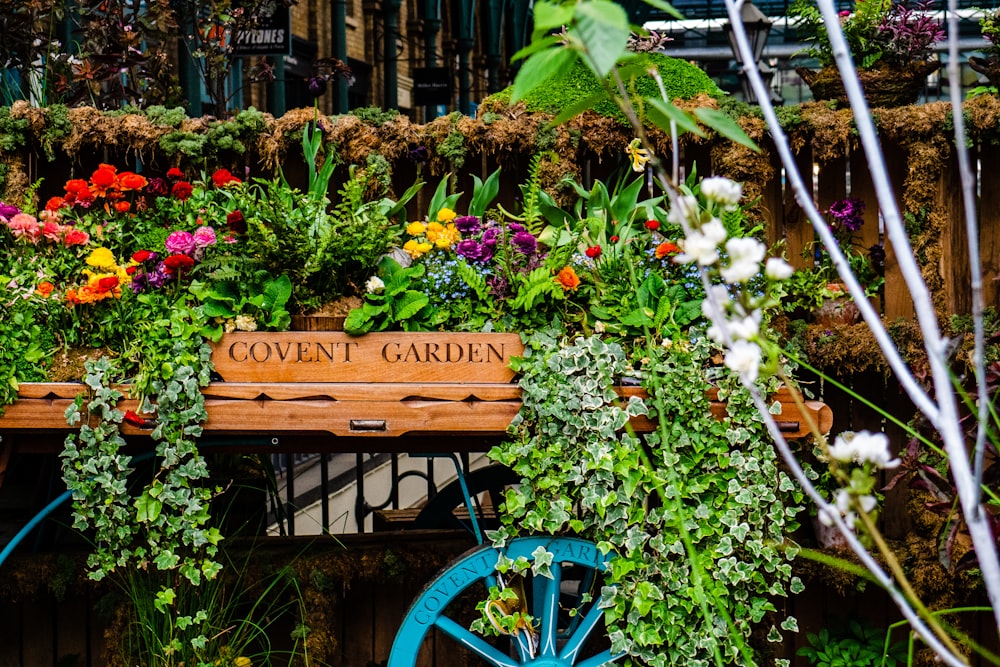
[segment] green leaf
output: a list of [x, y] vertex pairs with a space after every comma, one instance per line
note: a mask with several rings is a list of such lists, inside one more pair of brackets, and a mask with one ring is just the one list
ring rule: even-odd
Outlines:
[[414, 290], [407, 290], [401, 298], [395, 303], [395, 317], [396, 321], [405, 320], [415, 315], [422, 309], [429, 304], [429, 299], [427, 295], [422, 292]]
[[563, 26], [569, 24], [573, 19], [573, 6], [550, 2], [537, 2], [534, 6], [533, 11], [534, 31], [544, 33], [553, 30], [557, 30]]
[[671, 131], [671, 120], [675, 123], [679, 133], [690, 132], [700, 137], [706, 137], [705, 133], [691, 116], [670, 102], [655, 98], [649, 98], [647, 102], [647, 118], [660, 129], [669, 135]]
[[500, 168], [498, 168], [490, 174], [485, 181], [481, 181], [477, 176], [474, 176], [474, 184], [472, 200], [467, 211], [470, 216], [483, 217], [487, 207], [496, 197], [499, 192], [499, 182]]
[[607, 0], [594, 0], [577, 5], [575, 17], [576, 33], [580, 38], [589, 57], [588, 61], [595, 73], [602, 79], [608, 76], [620, 57], [624, 56], [630, 32], [627, 14], [621, 6]]
[[730, 116], [719, 110], [705, 107], [695, 108], [695, 115], [706, 125], [725, 137], [737, 143], [759, 152], [759, 147]]
[[561, 124], [594, 107], [594, 106], [608, 97], [606, 91], [602, 90], [575, 102], [562, 109], [551, 121], [549, 125], [556, 126]]
[[286, 274], [282, 274], [278, 279], [266, 282], [264, 289], [264, 295], [269, 305], [268, 308], [272, 310], [277, 306], [284, 306], [290, 298], [292, 291], [292, 286], [289, 278]]
[[549, 35], [539, 39], [533, 39], [529, 44], [518, 51], [511, 57], [511, 63], [528, 57], [535, 53], [561, 43], [563, 41], [563, 37], [559, 35]]
[[522, 99], [529, 93], [550, 79], [561, 77], [571, 69], [579, 57], [577, 51], [564, 47], [556, 47], [537, 52], [524, 62], [516, 76], [511, 97], [511, 105]]

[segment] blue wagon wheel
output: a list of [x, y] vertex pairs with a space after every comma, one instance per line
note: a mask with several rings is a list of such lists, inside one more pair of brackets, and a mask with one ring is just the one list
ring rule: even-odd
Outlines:
[[[480, 658], [484, 664], [496, 667], [517, 667], [523, 665], [535, 667], [598, 667], [622, 657], [611, 652], [608, 641], [598, 636], [604, 633], [603, 610], [598, 608], [602, 576], [607, 570], [610, 557], [602, 554], [592, 542], [574, 538], [552, 537], [527, 537], [513, 540], [503, 549], [485, 546], [471, 550], [451, 563], [430, 582], [408, 610], [398, 631], [389, 658], [388, 667], [412, 667], [416, 664], [421, 647], [433, 628]], [[533, 641], [507, 641], [508, 638], [484, 637], [470, 630], [468, 620], [456, 620], [464, 607], [453, 603], [467, 591], [477, 591], [485, 601], [490, 586], [496, 586], [498, 581], [495, 565], [501, 552], [513, 561], [521, 557], [534, 561], [533, 553], [540, 547], [552, 554], [551, 577], [531, 576], [531, 569], [526, 573], [523, 586], [533, 622], [530, 631]]]

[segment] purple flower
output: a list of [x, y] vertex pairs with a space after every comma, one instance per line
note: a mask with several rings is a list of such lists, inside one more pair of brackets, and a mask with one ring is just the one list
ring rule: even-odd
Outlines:
[[858, 231], [862, 226], [864, 222], [862, 215], [864, 210], [864, 202], [855, 198], [846, 198], [833, 203], [828, 210], [828, 214], [832, 217], [835, 225], [843, 228], [852, 233]]
[[480, 222], [478, 218], [470, 215], [457, 217], [454, 221], [454, 223], [459, 232], [463, 234], [476, 234], [480, 229]]
[[525, 232], [526, 228], [519, 223], [509, 223], [507, 227], [510, 232], [514, 234], [521, 232]]
[[192, 239], [196, 248], [205, 248], [216, 244], [217, 238], [214, 228], [207, 226], [202, 226], [197, 229], [192, 236]]
[[194, 238], [188, 231], [175, 231], [170, 233], [165, 242], [165, 246], [168, 251], [172, 253], [176, 253], [189, 254], [195, 250], [196, 246]]
[[487, 249], [483, 245], [473, 239], [465, 239], [456, 244], [455, 251], [458, 256], [462, 257], [468, 261], [475, 262], [483, 262], [484, 251]]
[[307, 88], [310, 95], [314, 98], [318, 98], [325, 94], [327, 87], [327, 81], [325, 77], [315, 76], [308, 80]]
[[146, 192], [154, 196], [167, 196], [170, 191], [170, 187], [164, 179], [159, 177], [150, 178], [146, 188]]
[[869, 255], [874, 271], [880, 275], [884, 275], [885, 268], [886, 254], [883, 244], [874, 244], [869, 249]]
[[429, 160], [429, 152], [426, 146], [420, 145], [410, 144], [408, 148], [408, 158], [419, 165], [425, 165]]
[[21, 213], [21, 210], [16, 206], [2, 202], [0, 202], [0, 218], [9, 219]]
[[489, 227], [484, 230], [481, 239], [482, 244], [489, 247], [495, 247], [498, 241], [499, 231], [496, 227]]
[[524, 255], [531, 255], [537, 250], [537, 240], [532, 234], [526, 231], [519, 231], [514, 234], [512, 238], [512, 242], [517, 248], [520, 253]]

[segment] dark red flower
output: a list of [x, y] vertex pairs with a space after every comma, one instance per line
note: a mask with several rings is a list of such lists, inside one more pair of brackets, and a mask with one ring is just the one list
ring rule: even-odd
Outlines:
[[601, 254], [602, 250], [600, 246], [591, 246], [586, 249], [585, 253], [587, 257], [594, 259], [598, 258]]
[[616, 235], [614, 235], [609, 238], [610, 242], [615, 243], [616, 243], [619, 241], [619, 237]]
[[167, 183], [163, 178], [156, 177], [149, 180], [146, 190], [148, 193], [154, 196], [165, 196], [169, 194], [170, 189]]
[[174, 168], [169, 169], [166, 175], [167, 178], [173, 180], [180, 180], [184, 178], [183, 172], [178, 168], [174, 167]]
[[185, 201], [193, 194], [193, 188], [191, 184], [185, 181], [179, 181], [172, 186], [171, 195], [181, 201]]
[[226, 222], [229, 230], [235, 234], [242, 234], [247, 232], [248, 227], [241, 210], [236, 210], [226, 215]]
[[644, 224], [647, 229], [654, 231], [659, 229], [660, 225], [659, 221], [655, 220], [647, 220]]

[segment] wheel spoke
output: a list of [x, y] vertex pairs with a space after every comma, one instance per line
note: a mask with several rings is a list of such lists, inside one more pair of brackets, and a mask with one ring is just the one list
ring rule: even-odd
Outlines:
[[566, 643], [563, 648], [560, 658], [570, 661], [572, 663], [594, 629], [603, 617], [604, 613], [602, 609], [594, 602], [580, 620], [572, 635]]
[[444, 615], [436, 619], [435, 625], [443, 632], [490, 664], [496, 667], [519, 667], [520, 663], [507, 656], [478, 636]]
[[561, 565], [554, 563], [550, 566], [552, 578], [542, 577], [543, 584], [541, 598], [535, 601], [535, 614], [541, 618], [540, 633], [540, 656], [554, 657], [558, 654], [556, 642], [558, 626], [559, 599], [562, 576], [562, 570]]
[[576, 667], [601, 667], [601, 666], [611, 662], [616, 662], [626, 655], [621, 652], [613, 654], [610, 649], [608, 649], [579, 663]]

